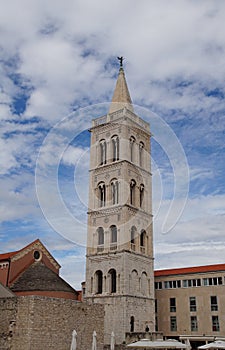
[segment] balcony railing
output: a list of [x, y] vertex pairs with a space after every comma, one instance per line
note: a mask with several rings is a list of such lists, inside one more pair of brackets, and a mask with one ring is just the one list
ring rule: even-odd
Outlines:
[[116, 250], [117, 248], [117, 243], [111, 243], [110, 246], [110, 250]]
[[97, 252], [103, 252], [104, 250], [104, 245], [101, 245], [97, 246]]
[[140, 252], [143, 254], [145, 254], [145, 247], [141, 246], [140, 247]]
[[135, 251], [136, 250], [135, 245], [134, 243], [131, 243], [131, 250]]

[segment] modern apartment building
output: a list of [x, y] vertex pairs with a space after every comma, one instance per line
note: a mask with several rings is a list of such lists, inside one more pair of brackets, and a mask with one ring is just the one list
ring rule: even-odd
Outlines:
[[165, 337], [189, 340], [193, 348], [212, 340], [225, 336], [225, 264], [212, 265], [162, 270], [158, 270], [154, 272], [155, 280], [155, 300], [156, 322], [156, 330], [162, 331]]

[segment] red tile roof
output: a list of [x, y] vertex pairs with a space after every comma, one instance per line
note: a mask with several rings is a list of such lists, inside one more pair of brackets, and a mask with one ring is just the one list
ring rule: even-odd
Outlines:
[[197, 266], [193, 267], [177, 268], [171, 269], [155, 270], [154, 272], [154, 276], [157, 277], [161, 276], [178, 275], [185, 274], [202, 273], [218, 271], [225, 271], [225, 264], [217, 264], [213, 265]]
[[26, 246], [21, 249], [17, 251], [9, 252], [1, 254], [0, 255], [0, 261], [7, 260], [9, 259], [21, 251], [27, 248], [37, 242], [41, 242], [39, 241], [41, 240], [37, 239], [36, 240]]

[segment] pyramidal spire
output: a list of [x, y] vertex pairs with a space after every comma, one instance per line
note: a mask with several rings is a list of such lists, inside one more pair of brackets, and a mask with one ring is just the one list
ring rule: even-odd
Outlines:
[[129, 92], [127, 84], [123, 67], [123, 57], [117, 57], [120, 62], [120, 67], [118, 76], [115, 89], [114, 92], [109, 110], [109, 113], [112, 113], [125, 107], [131, 111], [133, 112], [133, 110], [132, 101]]

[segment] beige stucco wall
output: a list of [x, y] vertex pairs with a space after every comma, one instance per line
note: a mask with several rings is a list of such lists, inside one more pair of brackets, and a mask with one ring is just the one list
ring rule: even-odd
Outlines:
[[[157, 300], [157, 307], [158, 329], [163, 331], [164, 335], [169, 337], [183, 335], [190, 335], [198, 337], [205, 335], [217, 337], [225, 335], [225, 315], [224, 311], [225, 299], [225, 287], [224, 280], [225, 272], [219, 271], [207, 273], [200, 273], [171, 276], [157, 277], [155, 278], [155, 282], [174, 281], [181, 280], [181, 281], [189, 279], [201, 279], [201, 283], [203, 284], [203, 278], [222, 277], [223, 284], [221, 285], [190, 287], [186, 287], [167, 289], [155, 290], [155, 296]], [[212, 331], [212, 315], [218, 316], [219, 319], [220, 331]], [[192, 316], [197, 316], [198, 326], [198, 331], [191, 331], [190, 318]], [[177, 331], [175, 332], [170, 330], [170, 316], [177, 316]], [[211, 296], [217, 296], [218, 307], [218, 311], [211, 311]], [[189, 297], [195, 297], [197, 309], [196, 311], [190, 311]], [[176, 312], [170, 312], [170, 298], [176, 298]]]

